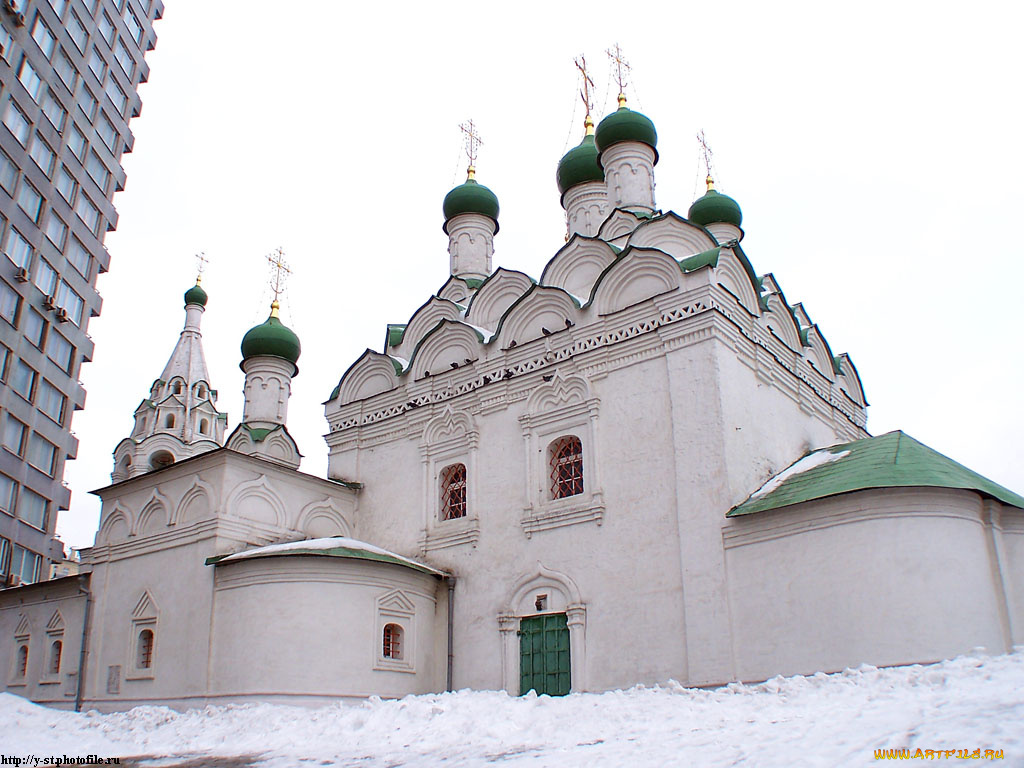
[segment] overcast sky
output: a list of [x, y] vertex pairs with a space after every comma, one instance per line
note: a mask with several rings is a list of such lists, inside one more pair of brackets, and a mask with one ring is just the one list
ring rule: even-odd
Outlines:
[[283, 303], [283, 319], [301, 338], [303, 347], [287, 425], [304, 453], [303, 471], [325, 474], [323, 403], [347, 367], [367, 346], [381, 350], [386, 322], [403, 323], [447, 278], [448, 263], [440, 202], [465, 173], [458, 124], [472, 116], [483, 136], [477, 179], [494, 190], [502, 204], [494, 263], [537, 276], [563, 242], [565, 224], [554, 179], [557, 160], [583, 136], [574, 57], [585, 53], [597, 85], [598, 116], [615, 107], [606, 49], [617, 41], [633, 66], [630, 106], [649, 115], [658, 129], [657, 203], [684, 215], [704, 185], [695, 134], [703, 128], [713, 150], [718, 188], [743, 206], [746, 251], [758, 273], [773, 272], [790, 303], [802, 302], [836, 354], [849, 352], [863, 379], [872, 434], [899, 429], [1018, 492], [1024, 492], [1021, 337], [1024, 252], [1013, 228], [1020, 215], [1024, 152], [1020, 90], [1022, 7], [1019, 3], [863, 2], [857, 4], [726, 2], [644, 4], [520, 2], [496, 14], [484, 3], [287, 3], [256, 0], [167, 0], [140, 117], [132, 122], [136, 150], [124, 158], [128, 189], [115, 197], [120, 226], [106, 238], [113, 264], [99, 281], [104, 313], [89, 326], [97, 352], [81, 371], [89, 398], [72, 425], [80, 440], [79, 459], [68, 464], [72, 510], [62, 513], [57, 531], [69, 546], [89, 546], [97, 525], [100, 504], [88, 491], [109, 484], [113, 447], [132, 430], [132, 412], [163, 368], [184, 322], [182, 294], [194, 281], [197, 250], [211, 258], [203, 283], [210, 296], [202, 328], [211, 377], [233, 430], [242, 412], [239, 342], [269, 311], [265, 255], [280, 245], [294, 269]]

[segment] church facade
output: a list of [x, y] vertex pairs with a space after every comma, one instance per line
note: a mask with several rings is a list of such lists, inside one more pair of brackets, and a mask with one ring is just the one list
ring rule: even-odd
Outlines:
[[85, 555], [86, 574], [0, 592], [0, 645], [9, 665], [7, 689], [52, 705], [116, 709], [149, 702], [183, 707], [246, 699], [310, 702], [469, 688], [559, 694], [676, 680], [691, 685], [943, 659], [981, 646], [1001, 653], [1024, 641], [1024, 499], [898, 432], [870, 437], [862, 383], [848, 354], [835, 355], [803, 307], [789, 304], [773, 275], [758, 275], [743, 249], [740, 207], [712, 187], [683, 216], [658, 209], [654, 195], [657, 136], [653, 122], [621, 104], [561, 160], [557, 175], [568, 235], [538, 278], [492, 264], [499, 213], [497, 197], [470, 174], [443, 202], [451, 276], [405, 323], [389, 326], [381, 350], [367, 350], [347, 368], [326, 403], [328, 478], [300, 473], [301, 456], [286, 427], [291, 378], [298, 374], [299, 340], [273, 312], [243, 338], [244, 406], [242, 422], [229, 434], [205, 369], [199, 327], [208, 297], [199, 285], [186, 293], [186, 326], [167, 366], [135, 413], [135, 429], [118, 447], [95, 544]]

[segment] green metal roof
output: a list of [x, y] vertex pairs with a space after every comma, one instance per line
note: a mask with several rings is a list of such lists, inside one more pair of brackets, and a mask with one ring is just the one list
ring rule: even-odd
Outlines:
[[283, 358], [295, 365], [301, 353], [301, 346], [297, 335], [290, 329], [283, 325], [278, 317], [272, 314], [265, 322], [252, 328], [244, 335], [241, 345], [241, 352], [244, 360], [259, 356], [274, 356]]
[[187, 290], [184, 295], [184, 300], [186, 304], [194, 304], [205, 307], [208, 300], [208, 295], [197, 280], [196, 285]]
[[402, 566], [421, 572], [437, 576], [444, 576], [445, 572], [419, 562], [354, 539], [339, 536], [326, 539], [316, 539], [271, 545], [237, 553], [213, 556], [206, 559], [205, 565], [215, 565], [249, 559], [278, 556], [317, 556], [376, 561]]
[[934, 487], [971, 490], [1011, 506], [1024, 509], [1024, 498], [939, 453], [900, 431], [895, 431], [883, 435], [825, 448], [805, 456], [753, 494], [745, 501], [728, 512], [727, 517], [735, 517], [787, 507], [804, 502], [861, 490], [900, 487]]

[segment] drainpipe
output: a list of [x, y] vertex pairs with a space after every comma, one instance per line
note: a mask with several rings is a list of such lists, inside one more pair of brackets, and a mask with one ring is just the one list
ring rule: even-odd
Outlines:
[[82, 588], [80, 578], [79, 594], [84, 594], [86, 598], [84, 612], [82, 634], [81, 639], [75, 702], [75, 712], [81, 712], [84, 695], [86, 671], [88, 636], [90, 625], [92, 600], [91, 591]]
[[453, 636], [454, 614], [454, 594], [456, 579], [453, 575], [448, 575], [444, 577], [448, 585], [448, 611], [447, 634], [447, 664], [446, 691], [451, 692], [453, 689], [453, 669], [454, 653]]

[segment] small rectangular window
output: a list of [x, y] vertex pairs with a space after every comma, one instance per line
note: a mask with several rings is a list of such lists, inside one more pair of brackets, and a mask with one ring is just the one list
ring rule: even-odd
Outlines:
[[77, 70], [72, 62], [62, 49], [58, 53], [53, 62], [54, 68], [60, 79], [67, 88], [69, 92], [74, 93], [78, 75]]
[[55, 470], [57, 450], [56, 446], [37, 433], [32, 433], [29, 440], [26, 458], [29, 464], [45, 474], [53, 476]]
[[33, 23], [31, 34], [33, 39], [48, 60], [53, 53], [55, 46], [55, 38], [43, 20], [41, 16], [37, 13]]
[[[39, 579], [41, 556], [14, 543], [12, 549], [10, 575], [19, 577], [22, 584], [33, 584]], [[18, 515], [32, 524], [24, 515]], [[44, 506], [43, 523], [45, 523], [45, 508]], [[26, 489], [22, 495], [32, 492]], [[41, 529], [45, 529], [44, 525], [37, 525]], [[33, 493], [35, 497], [41, 499], [38, 495]]]
[[[17, 485], [13, 480], [5, 475], [0, 474], [0, 510], [12, 516], [15, 514]], [[5, 572], [6, 560], [9, 553], [8, 551], [9, 543], [5, 538], [3, 542], [6, 546], [0, 548], [0, 572]]]
[[52, 175], [55, 161], [55, 153], [37, 133], [33, 140], [30, 155], [37, 165], [49, 179]]
[[125, 108], [127, 104], [127, 97], [124, 92], [116, 82], [112, 76], [107, 81], [105, 88], [105, 92], [118, 113], [123, 116]]
[[19, 206], [34, 222], [38, 223], [42, 209], [42, 197], [32, 184], [27, 181], [27, 179], [23, 179], [17, 197], [17, 201]]
[[104, 11], [100, 16], [99, 20], [97, 22], [97, 27], [100, 33], [108, 45], [112, 45], [115, 31], [114, 24]]
[[62, 132], [68, 114], [57, 98], [52, 89], [48, 88], [43, 101], [42, 108], [43, 112], [47, 119], [54, 127], [58, 132]]
[[65, 413], [66, 403], [66, 396], [52, 384], [44, 379], [40, 381], [37, 396], [37, 406], [45, 415], [58, 424], [62, 424]]
[[33, 252], [33, 248], [25, 238], [13, 227], [8, 229], [4, 247], [4, 251], [7, 256], [13, 263], [19, 267], [27, 269], [30, 264]]
[[83, 85], [79, 92], [77, 102], [78, 106], [85, 115], [91, 124], [95, 118], [97, 103], [95, 96]]
[[0, 281], [0, 316], [13, 326], [16, 325], [17, 315], [21, 297], [19, 293], [12, 288], [5, 281]]
[[102, 113], [96, 125], [97, 132], [105, 146], [110, 150], [112, 154], [117, 155], [116, 149], [118, 136], [118, 132], [106, 115]]
[[56, 246], [58, 250], [63, 250], [66, 239], [67, 229], [67, 224], [51, 210], [46, 224], [45, 233], [48, 239]]
[[87, 161], [86, 168], [87, 172], [103, 193], [106, 194], [110, 173], [103, 161], [94, 151], [90, 151]]
[[72, 344], [59, 333], [52, 329], [48, 335], [47, 346], [47, 356], [64, 371], [73, 376], [74, 360], [74, 348]]
[[90, 231], [98, 236], [100, 217], [99, 211], [86, 194], [80, 194], [74, 208], [76, 213]]
[[126, 6], [123, 14], [123, 18], [133, 39], [141, 47], [142, 45], [144, 30], [137, 17], [134, 12], [130, 8]]
[[57, 302], [57, 306], [65, 310], [70, 321], [77, 325], [81, 324], [84, 301], [65, 281], [61, 280], [58, 285], [56, 297]]
[[85, 246], [79, 241], [77, 237], [72, 237], [66, 256], [70, 264], [85, 278], [89, 279], [91, 256]]
[[25, 337], [28, 341], [39, 349], [43, 349], [46, 326], [46, 320], [34, 309], [29, 309], [26, 314], [22, 324], [22, 329]]
[[8, 413], [4, 421], [3, 443], [4, 447], [9, 451], [20, 456], [23, 448], [26, 429], [25, 425], [13, 417]]
[[72, 125], [68, 138], [68, 145], [74, 155], [80, 162], [84, 160], [87, 143], [84, 135], [76, 126]]
[[12, 51], [13, 41], [12, 37], [5, 27], [0, 24], [0, 57], [1, 57], [10, 64]]
[[73, 41], [80, 52], [85, 53], [88, 36], [85, 27], [73, 11], [69, 16], [65, 25]]
[[13, 197], [18, 175], [18, 168], [5, 152], [0, 151], [0, 185], [7, 193]]
[[71, 204], [74, 197], [76, 183], [71, 173], [66, 167], [62, 166], [55, 180], [55, 186], [65, 201]]
[[119, 65], [129, 79], [133, 78], [135, 65], [131, 53], [120, 38], [114, 48], [114, 56]]
[[44, 87], [42, 80], [31, 65], [27, 57], [24, 57], [18, 71], [18, 79], [35, 102], [40, 103]]
[[88, 65], [89, 69], [96, 77], [99, 82], [102, 82], [106, 72], [106, 64], [99, 52], [94, 46], [91, 53]]
[[9, 377], [9, 382], [11, 389], [20, 395], [26, 400], [31, 401], [36, 377], [36, 372], [27, 364], [22, 360], [18, 359], [15, 363], [12, 371]]
[[43, 259], [39, 259], [36, 265], [34, 279], [34, 283], [44, 295], [51, 296], [56, 292], [57, 274], [50, 264]]
[[9, 99], [7, 103], [3, 119], [4, 124], [21, 145], [26, 146], [31, 132], [31, 124], [28, 119], [19, 107], [15, 104], [13, 100]]

